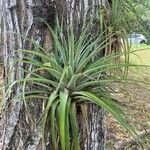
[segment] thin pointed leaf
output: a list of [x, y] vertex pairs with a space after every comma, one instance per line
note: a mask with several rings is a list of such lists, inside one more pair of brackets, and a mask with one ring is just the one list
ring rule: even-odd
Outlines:
[[67, 113], [67, 108], [68, 96], [68, 92], [66, 91], [62, 92], [60, 92], [60, 113], [59, 111], [60, 118], [59, 116], [60, 120], [59, 122], [61, 123], [59, 124], [60, 130], [60, 137], [61, 149], [63, 150], [67, 150], [66, 147], [67, 147], [66, 142], [66, 136], [68, 136], [66, 132], [66, 131], [67, 115], [66, 117]]
[[115, 106], [116, 105], [112, 106], [112, 105], [107, 103], [103, 100], [102, 100], [95, 95], [93, 95], [93, 94], [89, 92], [82, 91], [80, 92], [74, 92], [74, 94], [79, 95], [81, 95], [81, 99], [82, 98], [86, 100], [90, 100], [89, 101], [93, 102], [107, 111], [111, 113], [122, 126], [128, 131], [129, 131], [129, 132], [134, 138], [137, 134], [133, 127], [132, 127], [127, 123], [126, 118], [125, 120], [123, 115], [122, 117], [122, 114], [117, 112]]

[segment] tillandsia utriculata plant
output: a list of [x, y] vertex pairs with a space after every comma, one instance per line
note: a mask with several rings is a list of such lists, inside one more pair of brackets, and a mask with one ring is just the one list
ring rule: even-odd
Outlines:
[[[107, 42], [110, 37], [109, 35], [102, 39], [101, 38], [101, 34], [91, 36], [89, 31], [93, 28], [86, 26], [78, 38], [74, 35], [73, 27], [69, 26], [67, 30], [67, 35], [63, 35], [63, 31], [58, 25], [54, 32], [47, 23], [47, 25], [53, 38], [53, 48], [52, 52], [48, 52], [45, 50], [33, 40], [32, 41], [34, 48], [31, 50], [19, 50], [16, 52], [25, 54], [23, 60], [18, 60], [17, 63], [23, 63], [27, 66], [33, 66], [22, 70], [25, 74], [24, 78], [17, 80], [11, 84], [6, 92], [6, 96], [8, 95], [11, 88], [17, 83], [23, 83], [22, 96], [27, 114], [32, 118], [32, 110], [30, 110], [30, 104], [34, 101], [41, 99], [42, 101], [42, 113], [36, 121], [41, 127], [41, 137], [43, 145], [43, 149], [46, 149], [47, 138], [50, 142], [54, 150], [58, 149], [59, 144], [62, 150], [67, 150], [72, 149], [79, 150], [80, 146], [78, 129], [77, 108], [83, 109], [82, 104], [94, 103], [106, 111], [111, 113], [116, 119], [132, 136], [136, 136], [136, 131], [128, 123], [123, 114], [121, 107], [111, 99], [110, 93], [109, 84], [115, 82], [131, 82], [134, 80], [128, 80], [126, 76], [121, 76], [111, 73], [115, 70], [117, 70], [132, 66], [136, 67], [137, 65], [128, 64], [127, 61], [116, 64], [114, 60], [117, 57], [128, 53], [121, 52], [114, 54], [113, 53], [101, 58], [97, 57], [99, 53], [103, 51], [107, 46]], [[88, 113], [83, 110], [82, 113]]]

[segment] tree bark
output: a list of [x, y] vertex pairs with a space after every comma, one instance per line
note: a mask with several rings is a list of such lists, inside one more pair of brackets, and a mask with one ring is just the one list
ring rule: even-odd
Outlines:
[[[21, 60], [23, 56], [20, 54], [16, 53], [16, 50], [21, 49], [32, 49], [32, 44], [25, 38], [33, 38], [44, 46], [49, 42], [50, 47], [52, 45], [49, 40], [47, 30], [45, 26], [38, 21], [37, 17], [40, 17], [46, 20], [47, 22], [52, 23], [54, 16], [54, 8], [53, 3], [49, 0], [46, 1], [42, 0], [35, 1], [29, 0], [1, 0], [0, 5], [2, 12], [2, 16], [1, 20], [2, 24], [1, 30], [2, 34], [2, 45], [4, 60], [4, 75], [6, 80], [7, 86], [14, 81], [23, 77], [23, 73], [19, 70], [23, 67], [19, 62], [15, 67], [12, 67], [15, 60], [19, 58]], [[22, 87], [18, 85], [14, 87], [9, 96], [9, 97], [5, 98], [4, 107], [2, 114], [2, 118], [1, 121], [2, 125], [1, 130], [1, 134], [0, 149], [4, 150], [7, 149], [13, 150], [17, 150], [30, 149], [28, 150], [40, 149], [40, 138], [39, 134], [38, 129], [32, 131], [29, 123], [24, 112], [24, 109], [22, 99], [18, 98], [14, 100], [11, 99], [18, 96], [21, 92]], [[36, 105], [35, 109], [38, 108]]]
[[[0, 0], [1, 20], [1, 32], [2, 36], [1, 40], [4, 59], [4, 74], [7, 85], [9, 85], [14, 81], [23, 77], [23, 73], [19, 70], [23, 67], [19, 62], [15, 67], [12, 67], [16, 59], [22, 59], [24, 54], [17, 54], [15, 50], [22, 49], [32, 49], [32, 43], [25, 39], [27, 38], [33, 38], [42, 45], [46, 49], [50, 51], [52, 47], [52, 41], [47, 28], [38, 18], [42, 18], [54, 27], [55, 23], [54, 25], [55, 11], [61, 21], [63, 17], [63, 21], [64, 25], [68, 26], [69, 24], [73, 24], [76, 33], [79, 34], [81, 29], [86, 21], [91, 22], [94, 18], [98, 12], [96, 11], [98, 7], [102, 4], [106, 6], [109, 2], [106, 0], [55, 0], [54, 2], [51, 0]], [[40, 133], [38, 127], [32, 127], [30, 123], [25, 114], [23, 103], [21, 98], [16, 98], [14, 101], [14, 97], [18, 97], [22, 90], [21, 85], [17, 85], [11, 91], [8, 97], [4, 99], [4, 105], [1, 119], [0, 130], [0, 150], [42, 150], [41, 145]], [[83, 126], [83, 122], [80, 119], [80, 142], [82, 150], [104, 150], [105, 146], [105, 142], [104, 111], [93, 104], [88, 105], [88, 123], [89, 133], [88, 135]], [[41, 109], [39, 104], [34, 104], [34, 113], [39, 114]]]

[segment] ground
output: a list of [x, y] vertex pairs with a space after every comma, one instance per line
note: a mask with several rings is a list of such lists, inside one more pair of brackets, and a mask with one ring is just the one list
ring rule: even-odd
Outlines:
[[[129, 76], [135, 79], [139, 80], [139, 83], [129, 84], [128, 85], [116, 84], [110, 85], [119, 93], [112, 96], [119, 101], [124, 108], [125, 109], [125, 113], [130, 124], [136, 128], [138, 132], [150, 130], [150, 70], [147, 66], [142, 68], [133, 68], [129, 70]], [[125, 140], [126, 139], [130, 137], [130, 135], [120, 127], [110, 114], [108, 114], [107, 121], [106, 119], [108, 130], [108, 135], [109, 140], [107, 142], [107, 150], [115, 150], [114, 145], [117, 141]], [[133, 50], [138, 49], [142, 49], [142, 51], [135, 52], [135, 53], [130, 55], [130, 62], [135, 64], [144, 65], [150, 65], [150, 46], [144, 45], [133, 45], [132, 51]], [[132, 146], [128, 145], [123, 149], [126, 150], [150, 150], [150, 135], [143, 138], [140, 146], [134, 145]]]
[[[129, 86], [125, 87], [131, 90], [127, 93], [120, 90], [125, 88], [123, 85], [116, 86], [120, 88], [118, 89], [123, 93], [121, 94], [116, 95], [116, 99], [122, 103], [121, 105], [124, 106], [125, 110], [125, 113], [130, 124], [134, 126], [134, 128], [136, 128], [138, 132], [148, 130], [150, 129], [150, 99], [149, 101], [150, 95], [150, 89], [145, 88], [142, 86], [137, 84], [135, 85], [127, 85]], [[110, 114], [108, 114], [107, 123], [109, 135], [110, 134], [112, 135], [110, 139], [107, 143], [108, 145], [108, 150], [116, 150], [113, 148], [113, 144], [118, 141], [123, 140], [130, 137], [130, 135], [122, 129], [112, 117]], [[126, 148], [128, 149], [126, 150], [150, 150], [150, 136], [148, 139], [148, 136], [142, 144], [143, 147], [137, 146], [136, 145], [136, 149], [135, 148], [135, 146], [130, 148]], [[148, 140], [149, 138], [149, 142]]]

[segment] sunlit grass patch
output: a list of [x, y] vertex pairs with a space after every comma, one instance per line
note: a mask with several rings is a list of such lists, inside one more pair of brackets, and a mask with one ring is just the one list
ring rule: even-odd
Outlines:
[[140, 79], [141, 78], [147, 81], [149, 81], [150, 71], [150, 45], [144, 44], [132, 44], [130, 48], [130, 52], [131, 52], [129, 56], [129, 62], [133, 64], [140, 65], [146, 65], [145, 67], [131, 68], [129, 69], [130, 75], [132, 75], [136, 78]]
[[150, 65], [150, 45], [142, 44], [132, 44], [131, 47], [131, 52], [137, 50], [137, 51], [130, 54], [130, 63], [139, 64]]

